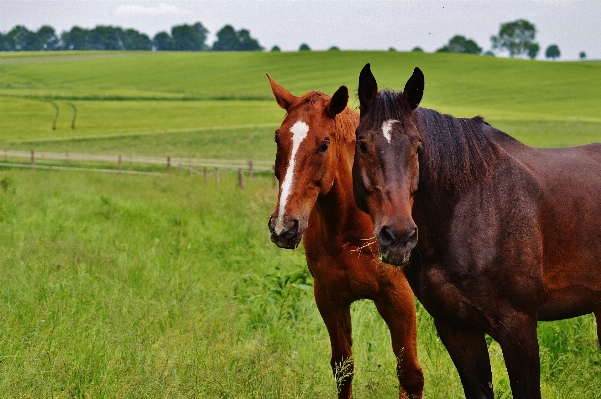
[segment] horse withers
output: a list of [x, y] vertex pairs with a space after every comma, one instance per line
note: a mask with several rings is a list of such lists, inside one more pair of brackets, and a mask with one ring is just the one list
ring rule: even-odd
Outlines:
[[493, 398], [492, 376], [485, 334], [496, 340], [502, 349], [514, 398], [540, 398], [540, 367], [536, 322], [569, 318], [589, 313], [601, 316], [601, 143], [555, 150], [529, 147], [489, 125], [480, 117], [469, 119], [457, 118], [419, 107], [424, 88], [424, 75], [417, 67], [402, 92], [379, 91], [368, 63], [359, 76], [360, 124], [356, 131], [357, 146], [353, 170], [355, 199], [359, 207], [371, 214], [380, 253], [385, 262], [401, 266], [415, 294], [433, 317], [437, 330], [457, 369], [467, 398]]
[[350, 304], [358, 299], [366, 298], [374, 301], [377, 309], [390, 329], [393, 350], [398, 360], [397, 373], [400, 385], [399, 398], [421, 398], [423, 386], [423, 375], [417, 359], [416, 340], [416, 314], [413, 294], [402, 272], [380, 264], [373, 236], [373, 225], [368, 215], [360, 211], [355, 205], [352, 188], [352, 167], [355, 144], [354, 132], [359, 122], [359, 116], [347, 107], [348, 91], [345, 86], [340, 87], [332, 97], [320, 92], [310, 91], [301, 96], [294, 96], [268, 76], [276, 101], [287, 113], [275, 136], [277, 146], [275, 172], [279, 182], [279, 194], [276, 208], [269, 220], [271, 240], [282, 248], [295, 249], [303, 237], [308, 267], [314, 279], [315, 301], [329, 333], [332, 351], [331, 365], [337, 381], [339, 398], [351, 398], [353, 370]]

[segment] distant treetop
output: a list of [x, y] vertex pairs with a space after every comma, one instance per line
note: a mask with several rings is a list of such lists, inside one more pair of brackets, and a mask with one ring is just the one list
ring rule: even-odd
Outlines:
[[305, 43], [304, 43], [300, 45], [299, 50], [300, 51], [311, 51], [311, 48]]
[[424, 51], [421, 47], [417, 46], [415, 47], [410, 51], [415, 52], [424, 52]]
[[212, 47], [212, 51], [262, 51], [263, 47], [259, 45], [258, 41], [250, 37], [250, 32], [244, 28], [236, 32], [231, 25], [225, 25], [217, 34], [217, 39]]
[[536, 31], [535, 25], [526, 20], [522, 19], [501, 24], [498, 36], [491, 36], [492, 49], [508, 50], [510, 57], [525, 55], [532, 59], [536, 58], [540, 48], [535, 41]]
[[559, 47], [555, 44], [548, 46], [545, 53], [545, 57], [548, 59], [552, 59], [554, 60], [557, 58], [559, 58], [561, 53], [560, 52]]
[[448, 44], [436, 50], [436, 52], [462, 53], [475, 54], [482, 54], [482, 48], [478, 46], [476, 42], [471, 39], [467, 39], [463, 36], [459, 35], [456, 35], [449, 40]]

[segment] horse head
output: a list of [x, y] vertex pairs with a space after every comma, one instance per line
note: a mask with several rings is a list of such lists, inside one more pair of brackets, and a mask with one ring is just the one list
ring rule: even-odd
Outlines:
[[408, 262], [410, 253], [417, 243], [418, 235], [417, 227], [412, 217], [412, 212], [414, 197], [419, 181], [419, 154], [422, 144], [421, 136], [415, 120], [415, 112], [422, 98], [424, 86], [424, 77], [421, 71], [416, 67], [403, 92], [379, 91], [375, 80], [368, 63], [362, 70], [359, 78], [360, 124], [356, 131], [356, 148], [353, 169], [353, 188], [355, 199], [359, 208], [370, 214], [375, 226], [374, 234], [377, 239], [380, 253], [385, 262], [401, 266]]
[[278, 247], [293, 249], [297, 247], [308, 224], [308, 219], [318, 197], [327, 194], [334, 184], [336, 173], [337, 152], [336, 115], [344, 110], [348, 101], [348, 89], [342, 85], [331, 97], [319, 92], [308, 92], [301, 96], [293, 95], [267, 75], [275, 98], [280, 107], [286, 110], [286, 117], [275, 134], [277, 149], [275, 165], [275, 174], [279, 182], [279, 193], [276, 208], [269, 220], [268, 224], [271, 234], [271, 239]]

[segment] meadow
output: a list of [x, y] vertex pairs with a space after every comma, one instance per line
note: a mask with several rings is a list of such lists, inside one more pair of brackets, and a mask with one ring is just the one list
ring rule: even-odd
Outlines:
[[[0, 179], [0, 397], [298, 398], [335, 397], [336, 385], [329, 368], [329, 338], [313, 301], [312, 281], [305, 264], [302, 247], [296, 252], [276, 248], [269, 240], [266, 224], [278, 196], [270, 175], [247, 178], [245, 189], [239, 189], [234, 174], [224, 175], [220, 184], [177, 175], [133, 176], [1, 168]], [[368, 61], [381, 86], [400, 90], [416, 65], [427, 75], [423, 106], [459, 116], [483, 115], [492, 124], [533, 146], [564, 146], [601, 140], [601, 63], [586, 62], [542, 62], [459, 55], [379, 52], [231, 53], [61, 52], [0, 54], [0, 149], [238, 159], [272, 160], [274, 156], [273, 131], [285, 114], [272, 99], [265, 71], [297, 95], [312, 88], [331, 93], [343, 83], [355, 94], [359, 69]], [[590, 315], [569, 320], [539, 324], [543, 398], [600, 398], [601, 352], [597, 347], [594, 318]], [[387, 329], [370, 301], [358, 301], [352, 307], [356, 367], [355, 394], [357, 398], [398, 397], [394, 360]], [[425, 398], [458, 398], [464, 395], [456, 372], [427, 314], [418, 302], [418, 349], [426, 380]], [[496, 397], [511, 398], [500, 346], [489, 339]], [[70, 126], [76, 108], [75, 129]]]

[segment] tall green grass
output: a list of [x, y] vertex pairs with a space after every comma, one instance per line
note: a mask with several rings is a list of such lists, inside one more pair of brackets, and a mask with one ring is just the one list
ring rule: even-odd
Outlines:
[[[303, 252], [278, 249], [269, 241], [266, 222], [278, 195], [267, 176], [247, 179], [245, 190], [236, 189], [236, 176], [223, 176], [221, 185], [177, 176], [150, 177], [0, 170], [0, 321], [0, 391], [4, 397], [152, 397], [307, 398], [335, 396], [336, 388], [329, 366], [329, 339], [314, 302]], [[593, 317], [540, 324], [543, 395], [547, 398], [598, 398], [601, 353], [597, 350]], [[398, 396], [395, 365], [387, 329], [370, 301], [359, 301], [352, 306], [356, 368], [355, 393], [357, 398], [378, 398]], [[419, 354], [426, 378], [425, 398], [455, 398], [463, 396], [458, 376], [432, 325], [432, 320], [418, 303]], [[509, 387], [499, 346], [491, 340], [490, 347], [497, 397], [508, 397]]]

